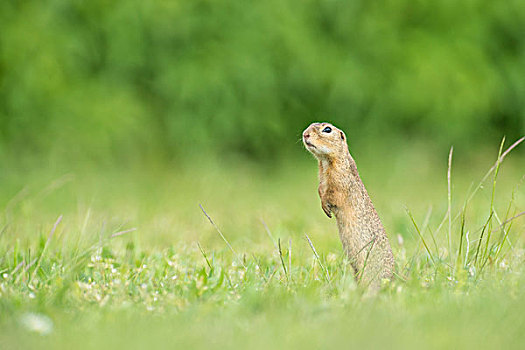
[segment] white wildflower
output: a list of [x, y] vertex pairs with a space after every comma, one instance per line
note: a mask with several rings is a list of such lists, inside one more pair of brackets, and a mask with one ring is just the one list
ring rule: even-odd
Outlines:
[[52, 320], [48, 317], [44, 315], [35, 313], [25, 313], [20, 317], [20, 322], [24, 327], [30, 331], [37, 333], [41, 335], [46, 335], [51, 333], [53, 329], [53, 324]]

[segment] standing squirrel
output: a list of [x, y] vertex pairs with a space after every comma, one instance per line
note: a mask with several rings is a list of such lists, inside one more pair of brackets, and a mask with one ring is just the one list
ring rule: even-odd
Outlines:
[[318, 191], [321, 201], [322, 209], [330, 219], [334, 213], [337, 223], [340, 237], [345, 252], [348, 257], [353, 268], [357, 281], [374, 290], [379, 290], [382, 279], [390, 279], [393, 273], [394, 265], [394, 257], [384, 228], [360, 177], [354, 160], [349, 152], [345, 134], [339, 129], [328, 123], [312, 123], [303, 133], [302, 137], [305, 148], [317, 158], [319, 169], [319, 186]]

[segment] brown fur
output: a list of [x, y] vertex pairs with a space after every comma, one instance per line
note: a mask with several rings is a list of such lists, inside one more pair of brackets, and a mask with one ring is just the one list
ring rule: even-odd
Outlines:
[[[349, 153], [345, 134], [339, 129], [328, 123], [312, 123], [303, 133], [303, 142], [305, 146], [318, 160], [319, 172], [319, 193], [322, 209], [329, 218], [335, 215], [341, 240], [344, 250], [351, 262], [357, 279], [361, 282], [375, 290], [379, 289], [382, 280], [391, 278], [394, 266], [394, 257], [385, 230], [360, 177], [355, 162]], [[322, 132], [327, 127], [331, 128], [331, 132]]]

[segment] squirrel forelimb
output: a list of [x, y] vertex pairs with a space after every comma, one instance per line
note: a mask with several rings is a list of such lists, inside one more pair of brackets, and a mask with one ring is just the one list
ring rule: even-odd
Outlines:
[[319, 196], [321, 200], [321, 206], [324, 212], [328, 217], [328, 218], [332, 218], [331, 208], [332, 206], [328, 200], [327, 192], [325, 186], [321, 185], [320, 183], [318, 190]]

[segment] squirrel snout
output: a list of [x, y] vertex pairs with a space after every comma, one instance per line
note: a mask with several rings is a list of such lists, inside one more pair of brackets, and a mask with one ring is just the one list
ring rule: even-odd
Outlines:
[[303, 137], [305, 140], [309, 138], [310, 136], [310, 134], [308, 133], [303, 133]]

